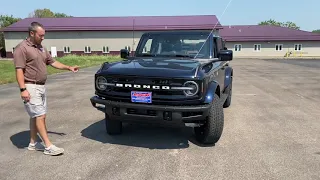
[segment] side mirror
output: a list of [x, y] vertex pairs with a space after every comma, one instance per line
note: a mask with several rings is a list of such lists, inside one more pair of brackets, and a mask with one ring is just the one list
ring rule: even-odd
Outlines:
[[219, 57], [221, 61], [231, 61], [233, 58], [233, 51], [231, 50], [221, 50], [218, 55], [218, 57]]
[[128, 50], [124, 49], [121, 49], [120, 52], [120, 57], [126, 59], [128, 58], [129, 54], [130, 54]]

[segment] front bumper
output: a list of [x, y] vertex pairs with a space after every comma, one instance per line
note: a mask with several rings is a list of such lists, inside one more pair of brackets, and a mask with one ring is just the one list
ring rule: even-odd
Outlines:
[[143, 104], [122, 102], [112, 101], [103, 99], [98, 96], [94, 96], [90, 98], [92, 106], [101, 111], [108, 114], [109, 118], [113, 120], [128, 121], [145, 122], [150, 123], [162, 123], [169, 124], [192, 123], [196, 123], [204, 120], [208, 115], [209, 110], [211, 106], [209, 105], [181, 106], [172, 106]]

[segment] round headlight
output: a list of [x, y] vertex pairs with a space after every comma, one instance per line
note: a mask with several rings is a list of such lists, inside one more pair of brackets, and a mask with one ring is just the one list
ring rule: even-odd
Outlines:
[[107, 88], [106, 84], [107, 82], [106, 78], [102, 77], [104, 76], [100, 76], [96, 78], [96, 85], [97, 89], [101, 90], [105, 90]]
[[197, 94], [199, 90], [199, 87], [197, 83], [193, 81], [188, 81], [184, 83], [184, 87], [188, 87], [191, 89], [189, 90], [184, 90], [184, 94], [187, 96], [193, 96]]

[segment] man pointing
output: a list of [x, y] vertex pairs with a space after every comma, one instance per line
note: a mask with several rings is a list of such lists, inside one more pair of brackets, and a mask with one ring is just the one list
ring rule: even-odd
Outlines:
[[46, 124], [45, 122], [47, 110], [46, 91], [45, 84], [47, 77], [47, 65], [51, 65], [54, 68], [76, 72], [80, 69], [76, 66], [72, 67], [63, 64], [53, 59], [47, 50], [40, 44], [44, 40], [45, 32], [43, 25], [37, 22], [32, 22], [29, 28], [29, 36], [15, 47], [13, 54], [13, 59], [16, 70], [16, 79], [20, 89], [21, 97], [24, 103], [26, 111], [30, 117], [30, 142], [28, 148], [30, 150], [40, 150], [40, 143], [36, 142], [37, 133], [39, 133], [45, 144], [44, 154], [49, 155], [58, 155], [64, 152], [64, 149], [56, 146], [49, 140], [47, 133]]

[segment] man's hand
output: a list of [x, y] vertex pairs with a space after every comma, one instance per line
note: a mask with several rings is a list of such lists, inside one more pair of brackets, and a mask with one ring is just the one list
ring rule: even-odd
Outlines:
[[23, 90], [25, 91], [21, 92], [21, 97], [24, 101], [25, 102], [29, 102], [30, 98], [30, 95], [28, 91], [27, 90]]
[[[23, 88], [25, 88], [24, 77], [24, 73], [23, 69], [19, 68], [17, 69], [16, 70], [16, 78], [20, 89]], [[25, 90], [21, 92], [21, 96], [22, 100], [26, 103], [27, 101], [28, 103], [30, 99], [30, 95], [28, 91], [26, 90]]]
[[77, 66], [69, 66], [69, 68], [68, 69], [73, 72], [78, 72], [79, 71], [79, 67]]

